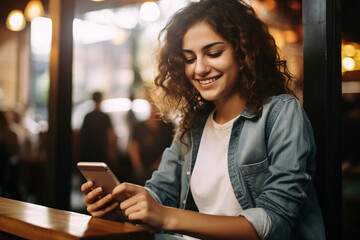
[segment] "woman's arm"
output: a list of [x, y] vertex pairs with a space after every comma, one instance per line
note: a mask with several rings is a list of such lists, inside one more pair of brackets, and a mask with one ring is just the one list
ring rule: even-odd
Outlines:
[[[315, 167], [315, 158], [316, 148], [310, 123], [303, 110], [299, 101], [289, 95], [280, 95], [263, 108], [263, 116], [267, 116], [268, 135], [267, 146], [269, 169], [269, 176], [262, 185], [261, 190], [256, 207], [264, 209], [271, 220], [271, 227], [267, 239], [288, 239], [292, 237], [294, 227], [299, 228], [304, 224], [302, 220], [299, 223], [299, 216], [306, 213], [301, 212], [304, 204], [313, 205], [315, 209], [317, 204], [313, 195], [308, 193], [309, 186], [312, 186], [312, 178]], [[253, 209], [248, 209], [243, 212], [251, 211]], [[255, 215], [253, 217], [257, 218], [259, 216]], [[306, 221], [311, 221], [309, 217]]]
[[184, 210], [173, 208], [168, 208], [170, 219], [167, 225], [165, 225], [164, 230], [172, 231], [181, 233], [202, 239], [260, 239], [252, 225], [244, 217], [240, 216], [221, 216], [204, 214], [196, 212]]
[[211, 215], [169, 207], [162, 206], [151, 196], [145, 188], [132, 184], [124, 183], [117, 186], [113, 192], [113, 196], [115, 199], [118, 194], [129, 193], [133, 196], [120, 204], [120, 207], [126, 217], [131, 221], [139, 221], [152, 227], [158, 230], [171, 231], [203, 239], [260, 239], [252, 225], [244, 217], [238, 216], [219, 216]]

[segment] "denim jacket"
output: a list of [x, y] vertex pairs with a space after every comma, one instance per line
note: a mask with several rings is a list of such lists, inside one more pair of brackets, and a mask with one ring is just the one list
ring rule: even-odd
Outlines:
[[[228, 151], [228, 171], [235, 196], [243, 209], [241, 215], [251, 222], [257, 232], [262, 239], [311, 239], [318, 240], [325, 239], [325, 232], [321, 212], [319, 207], [313, 182], [316, 148], [311, 125], [298, 100], [290, 95], [285, 94], [271, 97], [263, 107], [261, 117], [255, 117], [246, 106], [239, 118], [233, 123]], [[198, 211], [191, 195], [190, 180], [195, 163], [202, 133], [206, 120], [206, 116], [199, 126], [192, 129], [187, 146], [175, 137], [171, 146], [165, 150], [158, 170], [154, 172], [152, 178], [146, 183], [146, 187], [152, 196], [160, 203], [167, 206], [194, 211]]]

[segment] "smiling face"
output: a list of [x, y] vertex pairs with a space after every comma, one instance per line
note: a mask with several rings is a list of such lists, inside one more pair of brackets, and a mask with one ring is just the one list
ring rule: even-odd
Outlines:
[[223, 103], [227, 102], [233, 98], [238, 98], [239, 94], [236, 88], [236, 84], [238, 80], [238, 64], [235, 59], [234, 50], [231, 44], [215, 31], [213, 29], [210, 25], [203, 21], [192, 26], [184, 35], [182, 45], [182, 50], [185, 60], [185, 74], [192, 84], [199, 92], [203, 98], [209, 101], [214, 101], [216, 106], [217, 103]]

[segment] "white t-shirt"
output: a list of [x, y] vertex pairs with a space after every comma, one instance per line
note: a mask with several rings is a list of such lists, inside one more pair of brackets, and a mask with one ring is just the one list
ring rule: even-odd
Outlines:
[[[219, 124], [215, 122], [213, 117], [214, 110], [209, 116], [205, 125], [200, 144], [196, 161], [190, 182], [191, 191], [195, 202], [198, 208], [200, 213], [229, 216], [239, 216], [242, 209], [235, 196], [230, 180], [228, 172], [228, 149], [233, 122], [239, 117], [237, 117], [224, 124]], [[185, 236], [183, 236], [187, 239], [195, 239]]]

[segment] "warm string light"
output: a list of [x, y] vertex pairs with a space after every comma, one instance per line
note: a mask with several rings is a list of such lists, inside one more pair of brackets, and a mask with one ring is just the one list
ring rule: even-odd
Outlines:
[[26, 23], [24, 15], [22, 11], [17, 9], [15, 9], [10, 12], [7, 18], [6, 23], [7, 28], [12, 31], [20, 31], [24, 29], [26, 25]]
[[140, 8], [140, 16], [144, 21], [151, 22], [157, 21], [160, 17], [160, 11], [159, 7], [156, 2], [151, 1], [147, 1], [142, 4]]
[[353, 70], [355, 66], [355, 62], [353, 58], [349, 57], [345, 57], [342, 62], [343, 66], [345, 69], [351, 71], [349, 70]]
[[43, 15], [44, 13], [44, 9], [42, 4], [40, 0], [31, 0], [27, 5], [25, 9], [25, 15], [26, 19], [30, 22], [35, 18]]
[[7, 18], [6, 23], [7, 28], [12, 31], [22, 31], [26, 26], [26, 20], [30, 22], [35, 18], [43, 15], [44, 13], [44, 9], [42, 4], [40, 0], [30, 0], [25, 9], [25, 17], [22, 11], [17, 9], [10, 12]]
[[342, 72], [358, 70], [360, 70], [360, 45], [355, 43], [342, 43]]

